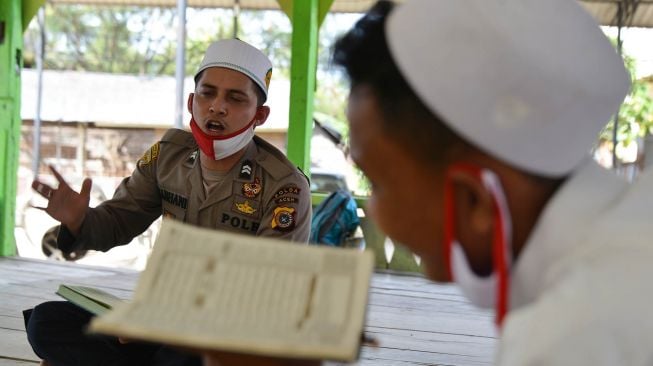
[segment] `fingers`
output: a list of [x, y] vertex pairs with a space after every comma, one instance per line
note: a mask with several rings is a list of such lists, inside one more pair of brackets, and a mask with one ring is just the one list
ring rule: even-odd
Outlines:
[[42, 196], [47, 199], [50, 199], [53, 193], [53, 188], [35, 179], [32, 183], [32, 188]]
[[92, 180], [88, 178], [87, 178], [83, 181], [80, 193], [83, 197], [89, 198], [92, 185]]
[[45, 211], [48, 209], [45, 207], [37, 206], [31, 204], [31, 203], [27, 205], [29, 205], [29, 207], [40, 210]]
[[49, 168], [59, 183], [60, 187], [62, 185], [68, 186], [67, 182], [65, 180], [56, 169], [52, 165], [48, 165]]

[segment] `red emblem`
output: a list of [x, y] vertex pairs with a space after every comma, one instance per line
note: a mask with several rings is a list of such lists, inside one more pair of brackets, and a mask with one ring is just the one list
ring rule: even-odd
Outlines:
[[256, 177], [253, 183], [247, 183], [243, 184], [243, 186], [242, 191], [245, 196], [249, 198], [253, 198], [257, 196], [261, 191], [262, 187], [261, 186], [260, 179]]

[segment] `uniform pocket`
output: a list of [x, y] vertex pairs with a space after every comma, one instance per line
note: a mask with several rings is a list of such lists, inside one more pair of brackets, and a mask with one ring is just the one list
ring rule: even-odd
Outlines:
[[169, 203], [164, 201], [162, 204], [162, 210], [163, 210], [162, 214], [163, 218], [171, 218], [180, 221], [184, 221], [186, 214], [186, 210], [178, 206]]

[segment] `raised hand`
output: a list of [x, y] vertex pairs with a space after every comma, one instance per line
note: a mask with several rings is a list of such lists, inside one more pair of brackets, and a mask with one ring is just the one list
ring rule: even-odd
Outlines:
[[59, 221], [68, 228], [71, 233], [76, 236], [78, 235], [89, 205], [92, 182], [88, 177], [83, 181], [80, 193], [73, 190], [59, 173], [51, 165], [49, 167], [58, 182], [58, 187], [54, 188], [36, 179], [32, 183], [32, 188], [42, 196], [48, 200], [48, 204], [46, 208], [39, 207], [55, 219]]

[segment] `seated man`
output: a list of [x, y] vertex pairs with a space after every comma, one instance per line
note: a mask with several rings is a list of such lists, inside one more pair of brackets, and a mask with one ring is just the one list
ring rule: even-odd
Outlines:
[[383, 231], [421, 256], [428, 276], [435, 281], [455, 281], [474, 304], [495, 308], [501, 339], [497, 365], [650, 365], [653, 359], [650, 343], [653, 321], [649, 315], [653, 286], [649, 278], [653, 275], [650, 215], [653, 210], [653, 172], [646, 172], [632, 185], [598, 166], [588, 155], [600, 132], [627, 94], [630, 79], [620, 57], [590, 15], [574, 0], [411, 0], [394, 8], [388, 1], [379, 3], [335, 46], [334, 61], [345, 68], [352, 82], [348, 108], [352, 157], [372, 182], [373, 189], [368, 208]]
[[[305, 243], [309, 235], [311, 216], [311, 202], [308, 180], [280, 151], [254, 134], [254, 129], [266, 121], [271, 108], [265, 106], [272, 69], [269, 59], [259, 50], [240, 40], [230, 39], [211, 43], [195, 76], [195, 92], [189, 95], [188, 108], [191, 114], [190, 131], [171, 129], [143, 155], [132, 175], [124, 179], [113, 198], [94, 208], [88, 208], [91, 181], [86, 179], [79, 193], [72, 190], [56, 170], [52, 170], [60, 185], [56, 189], [36, 180], [32, 187], [49, 201], [45, 212], [61, 222], [57, 242], [58, 248], [65, 252], [92, 249], [105, 251], [115, 246], [128, 243], [161, 215], [195, 225], [251, 235], [269, 236]], [[46, 302], [25, 313], [28, 338], [36, 354], [52, 365], [174, 365], [199, 364], [200, 360], [160, 346], [137, 343], [122, 344], [117, 338], [85, 336], [82, 331], [92, 315], [66, 302]]]
[[[344, 67], [351, 81], [348, 111], [352, 157], [371, 181], [373, 189], [368, 205], [371, 215], [388, 235], [411, 248], [421, 258], [429, 278], [443, 282], [455, 281], [472, 302], [485, 307], [494, 307], [501, 338], [496, 363], [503, 366], [556, 365], [649, 365], [653, 362], [651, 302], [653, 294], [653, 250], [650, 219], [653, 208], [653, 172], [645, 172], [632, 186], [592, 161], [588, 153], [629, 89], [629, 78], [622, 60], [591, 17], [573, 0], [409, 0], [395, 8], [388, 1], [379, 2], [335, 46], [334, 62]], [[238, 364], [235, 354], [206, 353], [207, 364]], [[262, 364], [275, 364], [267, 358]]]

